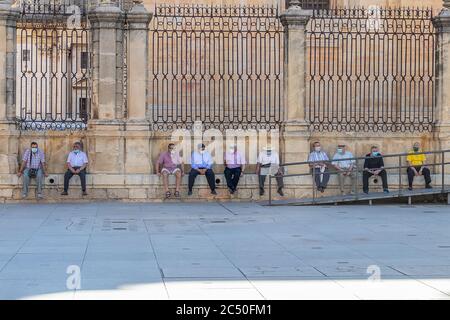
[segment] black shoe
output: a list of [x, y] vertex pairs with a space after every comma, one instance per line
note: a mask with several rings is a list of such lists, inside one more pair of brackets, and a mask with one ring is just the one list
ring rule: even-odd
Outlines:
[[368, 190], [364, 190], [363, 193], [365, 194], [369, 194]]
[[429, 184], [428, 184], [424, 187], [427, 189], [432, 189], [433, 187]]
[[388, 189], [384, 189], [383, 192], [385, 193], [389, 193], [389, 190]]
[[326, 188], [321, 187], [320, 190], [321, 193], [324, 193], [325, 189]]
[[86, 191], [82, 191], [82, 195], [85, 196], [87, 196], [88, 195]]
[[192, 190], [189, 190], [188, 192], [188, 196], [191, 196], [192, 194]]
[[261, 190], [260, 188], [259, 195], [262, 196], [264, 195], [264, 190]]
[[411, 186], [407, 188], [409, 189], [407, 190], [412, 191], [413, 189], [413, 187]]
[[211, 193], [213, 195], [217, 195], [217, 194], [216, 190], [212, 190]]
[[279, 195], [283, 197], [284, 195], [283, 191], [280, 187], [277, 191]]
[[69, 192], [65, 191], [61, 193], [62, 196], [66, 196], [69, 194], [67, 193]]
[[234, 193], [236, 191], [231, 188], [229, 188], [229, 192], [232, 196]]

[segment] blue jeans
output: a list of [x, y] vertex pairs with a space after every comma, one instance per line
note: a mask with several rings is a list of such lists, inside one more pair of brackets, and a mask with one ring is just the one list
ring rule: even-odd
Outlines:
[[[24, 169], [23, 178], [23, 187], [22, 194], [27, 195], [28, 195], [30, 181], [31, 179], [29, 176], [29, 168]], [[42, 190], [44, 179], [44, 175], [42, 170], [40, 167], [37, 172], [36, 178], [37, 192], [38, 194], [42, 194]]]

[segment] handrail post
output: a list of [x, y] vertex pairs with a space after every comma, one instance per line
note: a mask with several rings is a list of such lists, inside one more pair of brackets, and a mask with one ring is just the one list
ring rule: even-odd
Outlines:
[[401, 172], [402, 168], [402, 158], [399, 154], [398, 160], [399, 166], [398, 175], [399, 181], [398, 194], [401, 195], [402, 187], [402, 176]]
[[315, 165], [313, 165], [312, 170], [313, 173], [312, 178], [312, 185], [313, 199], [313, 203], [314, 205], [316, 196], [315, 179]]
[[355, 199], [356, 201], [359, 197], [359, 163], [358, 165], [359, 159], [356, 159], [355, 163], [356, 169], [356, 175], [355, 180], [356, 178], [355, 193]]
[[442, 151], [441, 156], [441, 170], [442, 188], [442, 193], [446, 192], [445, 191], [445, 151]]
[[270, 171], [268, 176], [269, 178], [269, 206], [273, 205], [272, 204], [272, 175]]

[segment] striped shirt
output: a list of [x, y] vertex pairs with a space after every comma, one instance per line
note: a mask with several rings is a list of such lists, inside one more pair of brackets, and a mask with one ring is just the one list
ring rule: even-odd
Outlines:
[[41, 165], [41, 163], [44, 164], [45, 162], [45, 154], [39, 148], [36, 153], [31, 155], [31, 157], [30, 158], [31, 150], [32, 149], [27, 149], [24, 153], [22, 160], [22, 161], [26, 161], [26, 168], [35, 169], [39, 169]]
[[[322, 162], [326, 161], [330, 160], [329, 159], [326, 153], [322, 151], [316, 152], [318, 151], [314, 151], [310, 153], [308, 160], [310, 162], [318, 162], [322, 161]], [[321, 167], [318, 163], [315, 167], [319, 168]]]

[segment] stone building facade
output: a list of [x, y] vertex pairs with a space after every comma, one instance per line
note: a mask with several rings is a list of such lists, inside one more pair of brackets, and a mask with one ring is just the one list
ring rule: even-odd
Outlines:
[[[119, 7], [108, 1], [93, 5], [89, 12], [90, 34], [90, 62], [92, 69], [90, 104], [90, 117], [85, 130], [20, 130], [14, 120], [20, 109], [16, 94], [18, 81], [17, 62], [23, 59], [23, 51], [17, 53], [18, 35], [16, 29], [20, 14], [11, 7], [11, 1], [0, 0], [0, 113], [0, 199], [4, 201], [19, 199], [21, 181], [16, 175], [22, 153], [31, 141], [36, 141], [46, 153], [50, 175], [46, 180], [45, 194], [47, 201], [61, 201], [60, 194], [66, 158], [73, 142], [82, 141], [90, 160], [88, 181], [89, 195], [86, 199], [113, 199], [151, 201], [162, 199], [161, 181], [155, 173], [154, 164], [159, 153], [164, 150], [172, 136], [173, 130], [151, 130], [152, 122], [149, 115], [149, 98], [153, 94], [149, 76], [151, 65], [151, 19], [157, 2], [153, 0], [135, 1], [122, 1]], [[255, 0], [249, 1], [196, 1], [165, 0], [166, 4], [261, 5], [272, 5], [279, 6], [284, 27], [284, 89], [283, 96], [284, 120], [280, 130], [272, 139], [272, 144], [279, 146], [282, 162], [292, 162], [305, 161], [313, 141], [321, 141], [325, 150], [332, 153], [338, 143], [346, 143], [355, 155], [362, 156], [374, 145], [379, 145], [384, 153], [398, 153], [407, 151], [414, 141], [420, 141], [426, 150], [450, 149], [450, 101], [442, 87], [450, 76], [446, 42], [441, 55], [436, 100], [436, 126], [430, 131], [397, 132], [387, 131], [315, 131], [306, 123], [304, 98], [306, 83], [305, 27], [310, 16], [297, 8], [286, 9], [284, 1]], [[230, 198], [226, 189], [223, 176], [219, 175], [219, 195], [214, 199], [256, 200], [260, 199], [257, 188], [257, 176], [252, 173], [255, 167], [254, 163], [247, 167], [249, 174], [244, 176], [239, 193]], [[330, 7], [404, 6], [417, 7], [423, 6], [423, 1], [409, 0], [331, 0]], [[311, 179], [307, 177], [286, 178], [286, 196], [297, 197], [309, 196], [311, 192]], [[204, 181], [200, 179], [192, 199], [212, 199]], [[248, 137], [243, 143], [249, 151], [253, 146], [257, 153], [271, 138], [265, 136], [256, 142]], [[431, 0], [426, 3], [437, 16], [442, 8], [442, 1]], [[448, 36], [446, 15], [435, 23], [443, 23], [442, 38]], [[81, 198], [78, 188], [74, 186], [69, 200]], [[304, 172], [307, 168], [289, 168], [289, 173]], [[223, 167], [218, 163], [215, 170], [220, 173]], [[127, 24], [123, 23], [125, 9]]]

